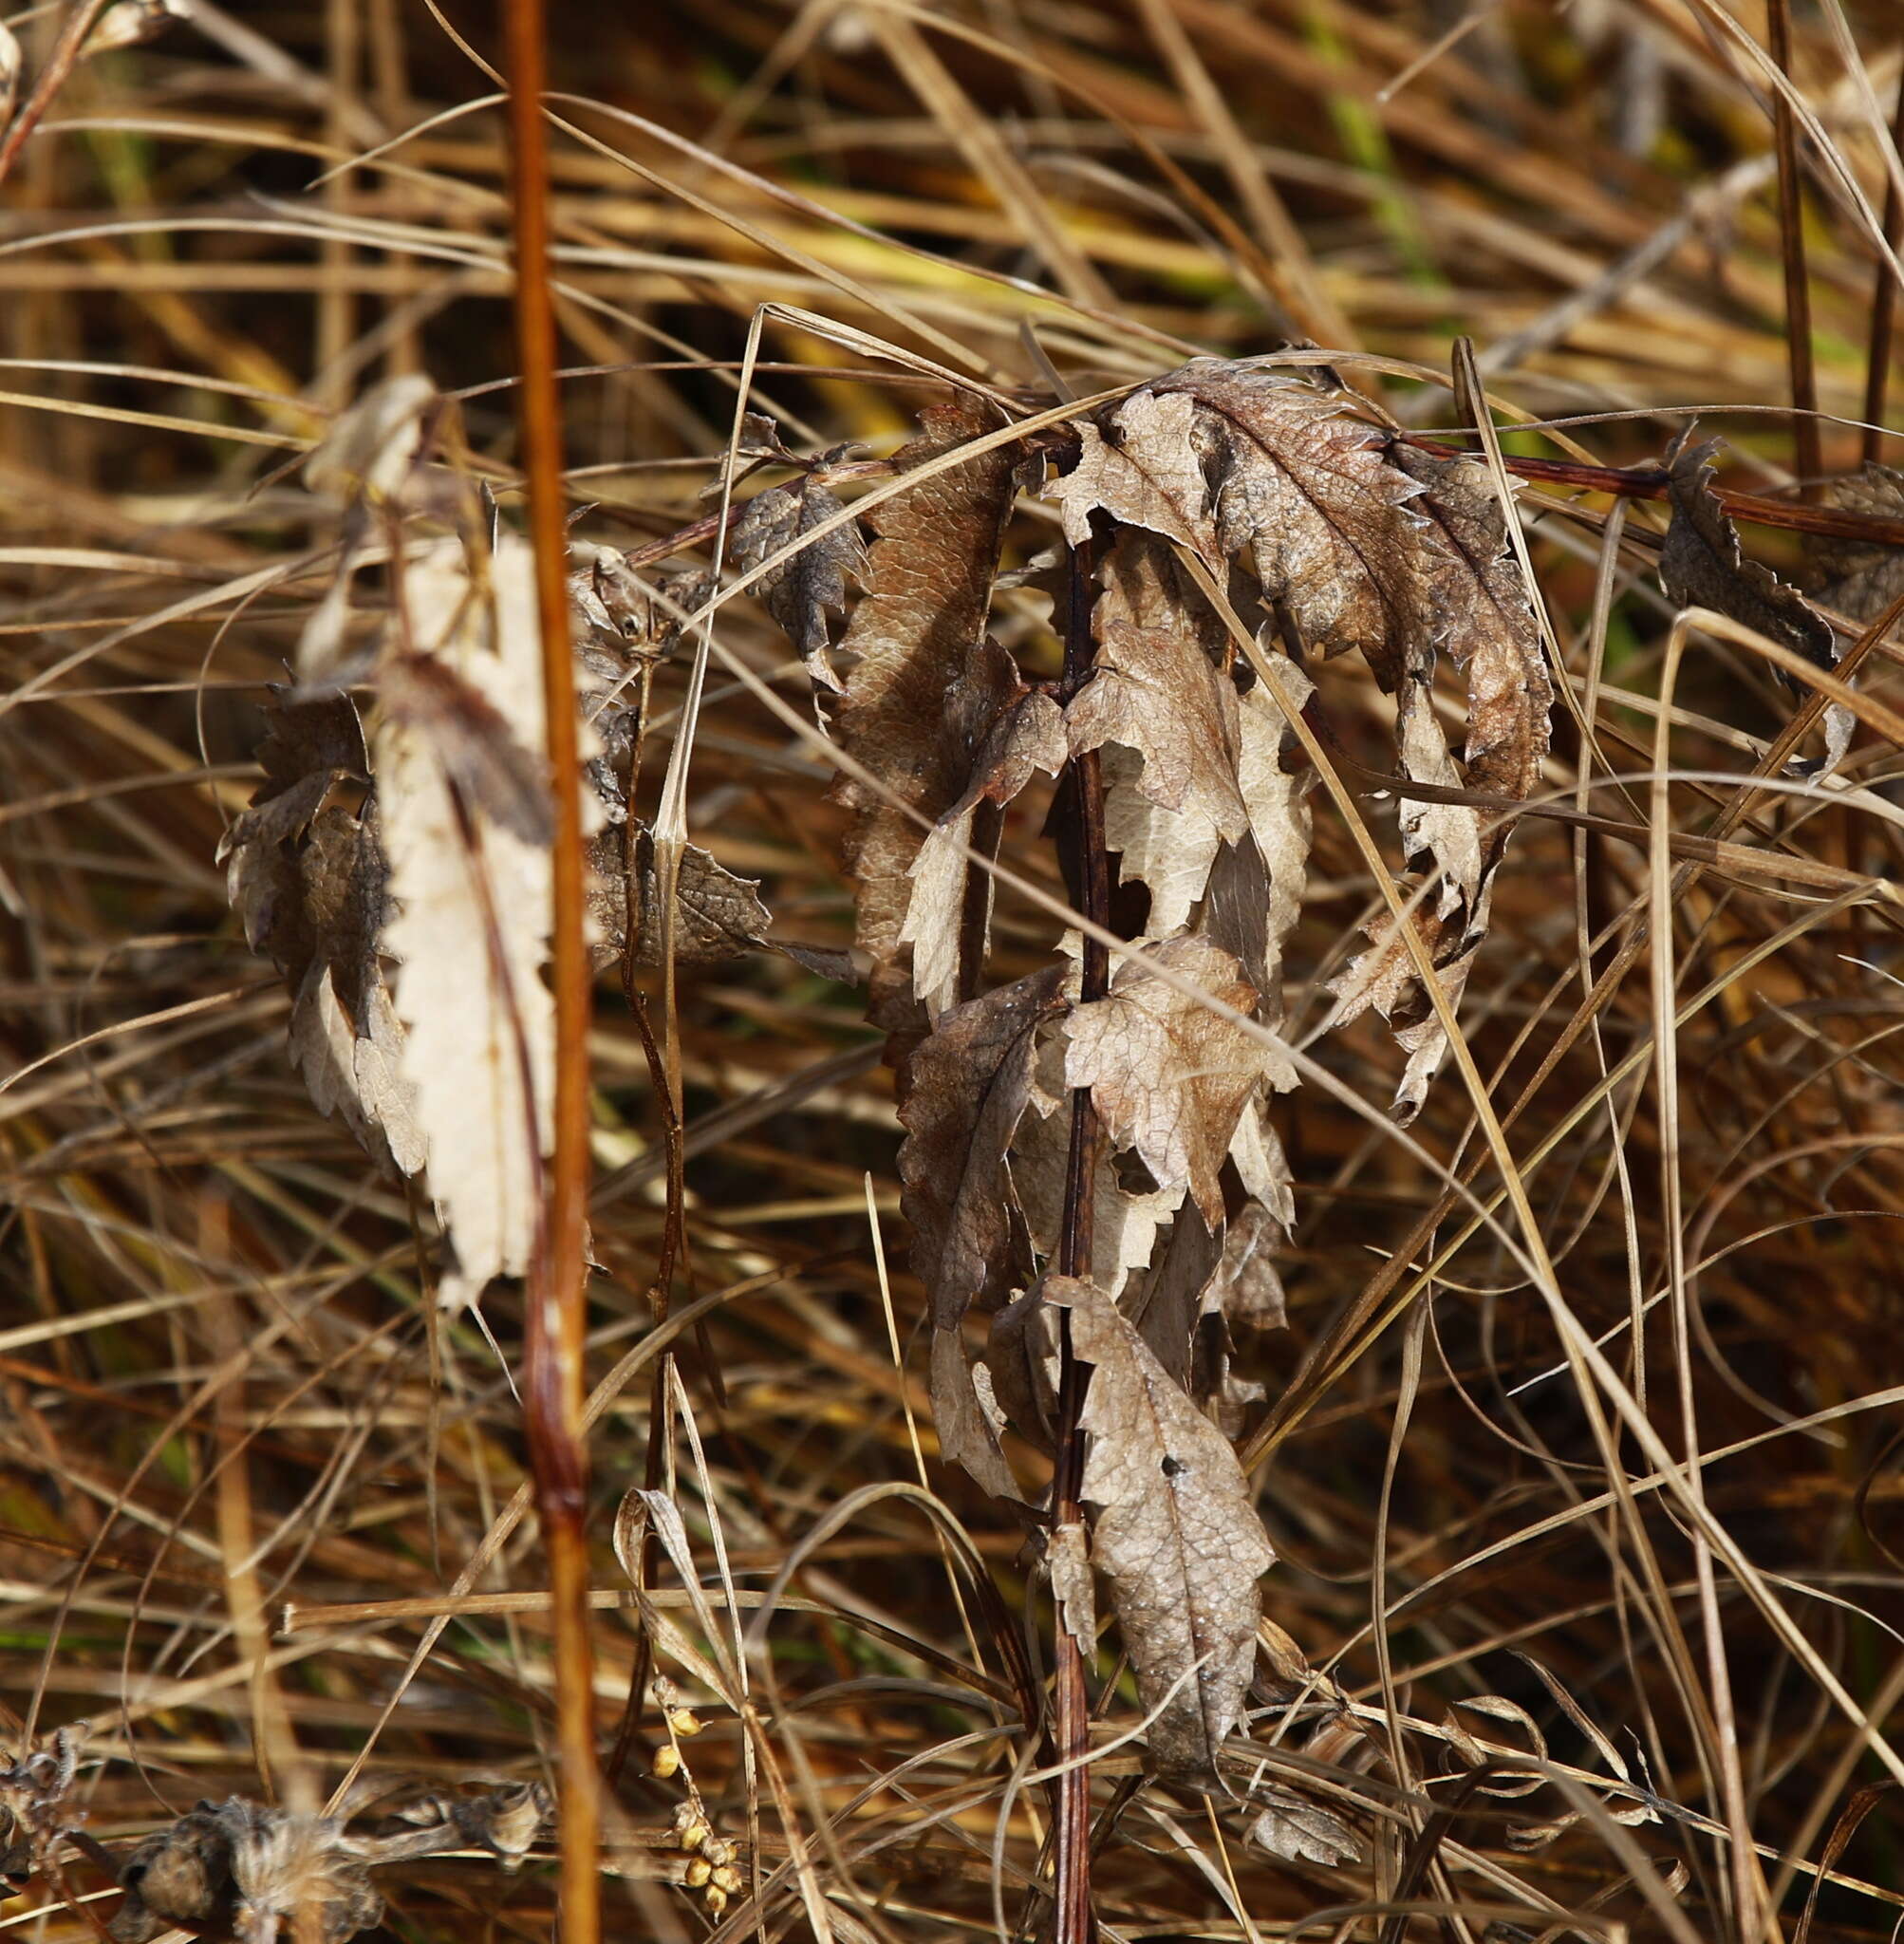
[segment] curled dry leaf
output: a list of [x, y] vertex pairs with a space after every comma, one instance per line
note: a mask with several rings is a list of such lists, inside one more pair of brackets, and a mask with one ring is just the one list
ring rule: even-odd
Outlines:
[[193, 0], [117, 0], [105, 9], [86, 40], [81, 55], [84, 59], [144, 45], [159, 37], [174, 26], [193, 18]]
[[899, 1153], [904, 1210], [914, 1230], [913, 1262], [928, 1292], [935, 1330], [931, 1365], [934, 1410], [943, 1449], [997, 1495], [1014, 1489], [989, 1422], [979, 1409], [959, 1331], [972, 1304], [996, 1305], [1007, 1292], [1016, 1264], [1006, 1158], [1030, 1096], [1037, 1031], [1062, 1014], [1065, 967], [1053, 966], [947, 1013], [911, 1055], [905, 1070], [900, 1118], [907, 1132]]
[[424, 1166], [427, 1145], [416, 1116], [415, 1090], [398, 1072], [401, 1038], [383, 968], [382, 938], [386, 910], [386, 866], [374, 816], [328, 802], [340, 786], [368, 777], [368, 757], [355, 706], [342, 694], [303, 701], [278, 690], [268, 711], [269, 728], [258, 751], [266, 779], [220, 842], [229, 895], [252, 946], [274, 961], [294, 999], [289, 1040], [292, 1060], [321, 1112], [340, 1117], [368, 1152], [413, 1175]]
[[[1808, 543], [1806, 560], [1810, 589], [1819, 602], [1854, 621], [1871, 623], [1904, 592], [1904, 548], [1838, 538], [1817, 538]], [[1822, 495], [1826, 503], [1843, 510], [1896, 517], [1904, 514], [1904, 472], [1869, 461], [1859, 473], [1827, 483]]]
[[1081, 1422], [1088, 1438], [1081, 1494], [1092, 1514], [1092, 1558], [1107, 1579], [1145, 1707], [1153, 1716], [1147, 1740], [1151, 1764], [1162, 1774], [1221, 1787], [1217, 1754], [1240, 1712], [1251, 1674], [1260, 1606], [1257, 1581], [1276, 1559], [1230, 1444], [1176, 1386], [1114, 1303], [1093, 1285], [1074, 1279], [1048, 1278], [1041, 1288], [1046, 1303], [1068, 1311], [1073, 1354], [1092, 1367]]
[[397, 515], [410, 496], [425, 453], [440, 399], [427, 380], [412, 373], [378, 384], [344, 414], [306, 459], [302, 475], [312, 495], [338, 507], [344, 515], [339, 555], [330, 584], [301, 632], [296, 660], [299, 682], [308, 686], [355, 677], [357, 658], [348, 651], [351, 594], [358, 570], [369, 552], [381, 519], [394, 537]]
[[846, 608], [848, 575], [862, 577], [867, 566], [866, 547], [855, 521], [849, 521], [814, 540], [807, 536], [844, 509], [841, 501], [810, 471], [794, 480], [761, 492], [748, 501], [731, 534], [730, 550], [734, 566], [742, 572], [775, 562], [755, 585], [771, 615], [793, 641], [811, 676], [823, 689], [837, 690], [841, 687], [828, 662], [830, 636], [827, 613]]
[[[867, 517], [875, 533], [862, 579], [865, 589], [841, 642], [842, 652], [856, 657], [834, 719], [834, 734], [846, 752], [880, 780], [897, 801], [852, 777], [843, 776], [835, 794], [854, 813], [847, 844], [847, 868], [858, 885], [858, 943], [871, 957], [871, 1017], [890, 1031], [917, 1031], [910, 945], [902, 939], [915, 888], [910, 872], [923, 838], [911, 811], [931, 824], [963, 797], [985, 736], [1020, 687], [1011, 658], [984, 635], [991, 589], [1016, 490], [1017, 457], [1011, 448], [999, 448], [946, 468], [890, 498]], [[928, 409], [922, 437], [893, 456], [899, 472], [920, 471], [986, 430], [980, 411], [963, 404]], [[962, 910], [967, 896], [988, 899], [989, 888], [960, 871], [954, 903]]]
[[1834, 636], [1830, 625], [1790, 586], [1783, 582], [1763, 563], [1744, 557], [1736, 528], [1712, 490], [1713, 456], [1723, 444], [1717, 439], [1693, 444], [1689, 425], [1673, 442], [1667, 455], [1671, 515], [1659, 564], [1660, 580], [1669, 597], [1680, 607], [1701, 606], [1721, 612], [1825, 668], [1834, 661]]
[[967, 850], [994, 851], [999, 835], [996, 813], [1026, 789], [1035, 771], [1057, 776], [1067, 757], [1063, 712], [1050, 694], [1022, 687], [1000, 708], [977, 754], [968, 788], [928, 832], [909, 869], [912, 887], [899, 942], [911, 946], [913, 985], [929, 1019], [936, 1019], [959, 999], [961, 988], [985, 952], [992, 899], [990, 874], [968, 866]]
[[1195, 934], [1147, 946], [1121, 965], [1105, 999], [1076, 1007], [1067, 1021], [1066, 1083], [1090, 1089], [1097, 1111], [1116, 1143], [1135, 1150], [1161, 1189], [1185, 1185], [1213, 1231], [1223, 1222], [1223, 1200], [1218, 1176], [1244, 1108], [1266, 1076], [1280, 1087], [1295, 1084], [1287, 1056], [1263, 1046], [1239, 1022], [1215, 1013], [1195, 995], [1158, 975], [1163, 966], [1235, 1010], [1247, 1015], [1258, 998], [1230, 955]]
[[1363, 1860], [1368, 1846], [1347, 1822], [1334, 1812], [1274, 1785], [1261, 1785], [1251, 1791], [1250, 1804], [1263, 1804], [1250, 1825], [1247, 1840], [1270, 1855], [1290, 1862], [1307, 1861], [1329, 1867]]
[[[763, 947], [772, 914], [758, 896], [758, 881], [742, 878], [721, 867], [705, 850], [684, 846], [676, 884], [675, 960], [680, 964], [714, 964]], [[653, 836], [646, 824], [637, 819], [615, 824], [598, 832], [589, 844], [588, 899], [599, 963], [619, 962], [627, 951], [629, 897], [625, 858], [629, 838], [636, 844], [636, 963], [648, 967], [662, 963], [662, 911]]]
[[[1391, 458], [1422, 489], [1409, 510], [1422, 526], [1433, 645], [1446, 647], [1468, 680], [1467, 739], [1464, 756], [1468, 788], [1519, 802], [1532, 794], [1549, 745], [1552, 687], [1521, 571], [1509, 548], [1506, 517], [1486, 470], [1472, 459], [1444, 459], [1397, 445]], [[1444, 868], [1442, 886], [1414, 917], [1450, 1007], [1458, 1001], [1488, 919], [1492, 885], [1512, 828], [1503, 817], [1457, 805], [1433, 805], [1404, 812], [1404, 825]], [[1396, 928], [1384, 919], [1373, 929], [1374, 948], [1354, 962], [1338, 987], [1342, 1023], [1371, 1005], [1391, 1021], [1409, 1060], [1395, 1098], [1399, 1119], [1412, 1118], [1446, 1054], [1447, 1040]], [[1405, 751], [1404, 773], [1429, 781], [1453, 780], [1437, 726], [1422, 723], [1428, 744], [1412, 760]], [[1405, 704], [1403, 741], [1418, 732]], [[1415, 688], [1421, 710], [1429, 707], [1425, 682]]]
[[[1837, 660], [1835, 632], [1821, 613], [1763, 563], [1744, 557], [1736, 527], [1712, 490], [1713, 456], [1723, 445], [1718, 439], [1692, 444], [1690, 424], [1676, 438], [1667, 456], [1672, 513], [1658, 569], [1664, 590], [1681, 608], [1698, 606], [1722, 613], [1826, 669]], [[1833, 771], [1847, 751], [1857, 717], [1839, 704], [1827, 708], [1824, 726], [1826, 752], [1822, 765], [1805, 758], [1791, 766], [1794, 774], [1803, 775]], [[1834, 590], [1841, 595], [1854, 589], [1841, 585]]]

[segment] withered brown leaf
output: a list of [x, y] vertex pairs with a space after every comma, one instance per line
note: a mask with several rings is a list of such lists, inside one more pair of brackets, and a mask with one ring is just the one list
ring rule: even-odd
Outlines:
[[797, 479], [762, 491], [748, 501], [732, 533], [729, 546], [734, 566], [744, 573], [786, 552], [755, 585], [770, 613], [792, 639], [816, 684], [836, 692], [841, 685], [828, 663], [830, 637], [827, 613], [846, 607], [847, 576], [862, 577], [867, 568], [867, 551], [856, 522], [849, 521], [814, 540], [806, 536], [843, 509], [842, 503], [812, 473], [803, 472]]
[[[1819, 601], [1854, 621], [1874, 622], [1904, 590], [1904, 547], [1835, 538], [1815, 538], [1807, 545], [1806, 561], [1811, 590]], [[1858, 473], [1826, 483], [1821, 497], [1833, 507], [1895, 518], [1904, 514], [1904, 472], [1872, 461]]]
[[1294, 1073], [1234, 1020], [1215, 1013], [1157, 973], [1163, 965], [1242, 1014], [1254, 1008], [1258, 994], [1239, 974], [1235, 959], [1194, 933], [1147, 946], [1121, 966], [1106, 998], [1076, 1007], [1065, 1024], [1067, 1085], [1091, 1088], [1093, 1103], [1115, 1142], [1135, 1150], [1161, 1188], [1185, 1184], [1213, 1231], [1224, 1218], [1219, 1173], [1243, 1108], [1266, 1075], [1288, 1085]]
[[1267, 1853], [1287, 1861], [1307, 1861], [1329, 1867], [1361, 1860], [1368, 1846], [1345, 1820], [1331, 1810], [1273, 1785], [1260, 1785], [1251, 1791], [1251, 1804], [1262, 1804], [1248, 1831], [1247, 1841]]
[[1694, 444], [1689, 424], [1668, 448], [1667, 462], [1672, 513], [1659, 565], [1660, 580], [1669, 597], [1681, 607], [1700, 606], [1721, 612], [1825, 668], [1833, 664], [1834, 637], [1831, 626], [1801, 596], [1763, 563], [1744, 557], [1735, 526], [1712, 490], [1713, 457], [1723, 443], [1716, 439]]
[[[677, 964], [714, 964], [765, 947], [772, 915], [758, 894], [759, 883], [727, 870], [706, 850], [688, 844], [683, 849], [676, 885], [675, 957]], [[588, 903], [597, 940], [598, 963], [619, 962], [626, 952], [628, 907], [625, 847], [631, 836], [636, 846], [636, 964], [652, 967], [662, 962], [662, 912], [653, 834], [643, 820], [634, 819], [604, 829], [589, 842]]]
[[1240, 1712], [1251, 1674], [1260, 1606], [1257, 1581], [1276, 1560], [1231, 1445], [1170, 1378], [1114, 1303], [1090, 1282], [1047, 1277], [1041, 1291], [1047, 1304], [1069, 1311], [1073, 1351], [1092, 1368], [1081, 1421], [1088, 1437], [1081, 1494], [1092, 1515], [1092, 1562], [1106, 1576], [1146, 1710], [1153, 1715], [1147, 1739], [1150, 1761], [1159, 1773], [1221, 1786], [1216, 1755]]
[[341, 693], [303, 700], [284, 690], [274, 692], [258, 755], [267, 775], [248, 811], [236, 818], [220, 844], [230, 899], [252, 947], [276, 963], [293, 998], [289, 1036], [290, 1056], [321, 1112], [342, 1119], [367, 1152], [413, 1175], [424, 1166], [427, 1146], [416, 1120], [414, 1092], [396, 1073], [402, 1037], [385, 981], [380, 948], [386, 906], [386, 867], [374, 817], [327, 801], [339, 785], [368, 776], [368, 757], [355, 706]]
[[[1191, 549], [1220, 580], [1237, 561], [1254, 564], [1263, 606], [1279, 608], [1304, 644], [1329, 656], [1359, 648], [1384, 689], [1396, 697], [1398, 766], [1403, 776], [1443, 788], [1461, 785], [1431, 697], [1437, 646], [1446, 642], [1470, 672], [1469, 747], [1476, 785], [1521, 796], [1545, 748], [1547, 681], [1501, 518], [1461, 461], [1400, 462], [1387, 437], [1353, 415], [1347, 400], [1309, 382], [1240, 363], [1199, 359], [1142, 388], [1080, 428], [1080, 461], [1048, 492], [1062, 504], [1067, 537], [1081, 542], [1099, 513]], [[1420, 925], [1450, 999], [1486, 925], [1488, 887], [1502, 845], [1484, 842], [1473, 808], [1401, 795], [1400, 825], [1407, 856], [1426, 855], [1439, 875]], [[1156, 839], [1127, 803], [1117, 806], [1118, 835], [1167, 888], [1162, 909], [1174, 919], [1211, 846], [1155, 864]], [[1364, 963], [1353, 995], [1417, 1027], [1426, 1006], [1391, 950], [1385, 964]], [[1234, 860], [1218, 884], [1225, 923], [1252, 973], [1260, 956], [1239, 928], [1253, 897], [1247, 860]], [[1440, 1056], [1423, 1028], [1403, 1088], [1417, 1100]]]
[[[847, 844], [847, 867], [859, 888], [857, 941], [872, 958], [870, 1014], [890, 1032], [918, 1030], [909, 948], [901, 939], [914, 890], [910, 870], [923, 836], [908, 809], [934, 822], [964, 795], [982, 740], [1019, 685], [1012, 658], [984, 635], [990, 594], [1016, 491], [1018, 455], [1007, 446], [961, 462], [896, 495], [867, 516], [875, 534], [861, 579], [865, 589], [839, 645], [856, 659], [833, 720], [840, 745], [896, 794], [898, 806], [851, 777], [842, 777], [835, 794], [854, 813]], [[962, 403], [927, 409], [921, 437], [894, 455], [901, 472], [918, 469], [969, 442], [986, 428], [980, 409]]]
[[955, 1329], [974, 1302], [995, 1301], [1005, 1294], [1012, 1266], [1006, 1159], [1030, 1096], [1037, 1034], [1064, 1013], [1065, 966], [1053, 965], [952, 1010], [913, 1051], [905, 1069], [899, 1117], [907, 1133], [899, 1152], [904, 1211], [914, 1231], [913, 1262], [928, 1291], [937, 1326]]
[[[1042, 691], [1021, 688], [999, 711], [977, 753], [968, 788], [928, 832], [908, 871], [913, 886], [898, 941], [912, 947], [913, 984], [928, 1017], [935, 1019], [956, 1001], [967, 974], [984, 955], [989, 925], [993, 881], [982, 869], [968, 875], [967, 849], [988, 853], [997, 848], [997, 813], [1025, 790], [1035, 771], [1057, 776], [1067, 757], [1063, 713], [1055, 699]], [[993, 814], [981, 825], [988, 805]]]

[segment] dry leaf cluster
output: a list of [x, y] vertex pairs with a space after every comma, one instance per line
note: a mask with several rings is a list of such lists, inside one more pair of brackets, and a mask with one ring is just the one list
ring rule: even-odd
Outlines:
[[[481, 9], [61, 0], [0, 23], [0, 1926], [58, 1943], [592, 1935], [561, 1856], [594, 1745], [604, 1817], [582, 1858], [608, 1935], [895, 1944], [947, 1938], [1857, 1944], [1895, 1927], [1904, 1579], [1897, 1528], [1900, 626], [1897, 24], [1877, 5], [1399, 0], [947, 0], [930, 7], [547, 6], [564, 545], [536, 550], [506, 47]], [[542, 1299], [559, 1075], [582, 1078], [588, 1164], [582, 1495], [552, 1495]], [[584, 827], [588, 1034], [558, 1032], [551, 895], [569, 792]], [[536, 585], [565, 577], [579, 761], [551, 766]], [[552, 1620], [551, 1553], [573, 1509], [589, 1607]]]

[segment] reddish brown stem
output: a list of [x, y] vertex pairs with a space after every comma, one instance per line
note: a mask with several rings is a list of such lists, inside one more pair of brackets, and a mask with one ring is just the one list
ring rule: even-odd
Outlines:
[[108, 0], [80, 0], [71, 10], [29, 96], [0, 138], [0, 183], [9, 175], [27, 142], [70, 74]]
[[584, 1429], [585, 1243], [589, 1162], [588, 1070], [590, 969], [585, 944], [577, 719], [569, 615], [556, 333], [551, 277], [549, 168], [541, 102], [546, 81], [543, 0], [510, 0], [506, 9], [515, 267], [514, 310], [522, 384], [518, 395], [530, 534], [534, 551], [549, 758], [556, 809], [552, 867], [556, 1075], [545, 1223], [530, 1283], [525, 1383], [528, 1439], [551, 1580], [556, 1677], [560, 1790], [561, 1902], [564, 1944], [599, 1944], [599, 1783], [594, 1740], [586, 1519], [588, 1487]]
[[[1891, 263], [1880, 259], [1876, 271], [1867, 358], [1867, 383], [1863, 412], [1866, 426], [1862, 442], [1862, 457], [1868, 464], [1882, 461], [1886, 436], [1883, 428], [1893, 351], [1893, 332], [1899, 291]], [[1895, 177], [1887, 171], [1882, 233], [1894, 255], [1904, 241], [1904, 196], [1900, 196]], [[1904, 74], [1900, 74], [1892, 127], [1894, 145], [1904, 154]]]
[[[1785, 92], [1775, 87], [1772, 99], [1785, 300], [1785, 327], [1793, 411], [1791, 421], [1795, 469], [1807, 497], [1815, 491], [1823, 472], [1817, 406], [1808, 272], [1802, 228], [1803, 214], [1794, 112]], [[1791, 70], [1789, 0], [1768, 0], [1768, 51], [1781, 75], [1789, 81]]]
[[[1716, 487], [1717, 500], [1732, 518], [1753, 524], [1878, 545], [1904, 546], [1904, 518], [1784, 501]], [[1669, 498], [1669, 476], [1659, 468], [1606, 468], [1580, 462], [1527, 458], [1503, 454], [1504, 468], [1516, 477], [1626, 497], [1659, 501]], [[1444, 457], [1461, 457], [1465, 449], [1447, 442], [1396, 432], [1397, 440]]]

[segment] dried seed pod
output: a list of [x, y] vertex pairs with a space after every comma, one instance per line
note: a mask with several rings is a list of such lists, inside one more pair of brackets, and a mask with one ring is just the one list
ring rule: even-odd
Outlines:
[[671, 1745], [663, 1745], [656, 1749], [650, 1764], [651, 1774], [659, 1780], [670, 1780], [681, 1767], [681, 1758], [679, 1750]]
[[741, 1889], [741, 1879], [738, 1870], [728, 1865], [712, 1871], [711, 1879], [714, 1887], [727, 1894], [736, 1894]]
[[682, 1879], [688, 1888], [700, 1888], [708, 1883], [712, 1875], [711, 1867], [703, 1858], [694, 1858], [687, 1865]]
[[718, 1918], [723, 1914], [727, 1904], [728, 1897], [726, 1892], [710, 1883], [703, 1893], [705, 1907], [711, 1917]]

